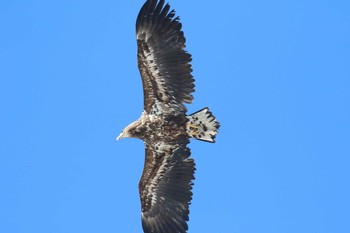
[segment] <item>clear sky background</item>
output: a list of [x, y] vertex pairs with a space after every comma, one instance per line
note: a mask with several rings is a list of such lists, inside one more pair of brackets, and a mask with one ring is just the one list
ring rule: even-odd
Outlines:
[[[181, 17], [189, 51], [193, 56], [194, 75], [196, 79], [195, 102], [187, 107], [191, 113], [208, 105], [222, 124], [216, 144], [193, 141], [190, 145], [197, 167], [190, 221], [190, 233], [350, 233], [350, 1], [346, 0], [253, 0], [189, 1], [171, 0], [171, 5]], [[144, 0], [125, 1], [115, 0], [85, 1], [70, 0], [56, 1], [33, 0], [23, 1], [0, 1], [0, 144], [0, 232], [7, 233], [138, 233], [142, 232], [137, 185], [143, 168], [144, 148], [142, 141], [133, 139], [114, 140], [125, 126], [140, 116], [143, 106], [142, 88], [136, 61], [135, 19]]]

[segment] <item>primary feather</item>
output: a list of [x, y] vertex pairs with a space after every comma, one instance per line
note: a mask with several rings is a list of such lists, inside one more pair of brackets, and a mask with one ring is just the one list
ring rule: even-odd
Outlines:
[[180, 111], [185, 113], [186, 109], [183, 103], [191, 103], [194, 97], [190, 94], [194, 91], [194, 80], [191, 74], [192, 70], [190, 63], [191, 59], [191, 55], [185, 51], [185, 39], [184, 34], [181, 30], [182, 25], [179, 21], [179, 17], [175, 17], [174, 9], [170, 11], [169, 3], [164, 6], [164, 0], [157, 2], [157, 0], [149, 0], [143, 6], [137, 18], [136, 26], [136, 30], [138, 50], [138, 64], [144, 88], [144, 110], [150, 114], [173, 114]]

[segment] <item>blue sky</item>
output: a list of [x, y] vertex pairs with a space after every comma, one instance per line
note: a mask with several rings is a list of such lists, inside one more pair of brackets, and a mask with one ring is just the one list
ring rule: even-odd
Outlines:
[[[195, 102], [187, 107], [190, 113], [208, 105], [222, 124], [216, 144], [191, 141], [190, 147], [197, 166], [195, 185], [188, 232], [249, 233], [335, 233], [350, 232], [350, 170], [350, 1], [311, 0], [261, 1], [256, 0], [188, 1], [172, 0], [171, 5], [181, 17], [189, 51], [193, 56], [194, 75], [196, 79]], [[75, 233], [116, 232], [141, 233], [140, 208], [137, 186], [143, 168], [144, 156], [143, 142], [133, 139], [114, 141], [123, 127], [139, 117], [142, 110], [142, 88], [136, 61], [135, 20], [143, 1], [102, 0], [98, 1], [49, 1], [37, 0], [19, 1], [0, 1], [0, 103], [1, 109], [0, 120], [0, 232], [13, 233]]]

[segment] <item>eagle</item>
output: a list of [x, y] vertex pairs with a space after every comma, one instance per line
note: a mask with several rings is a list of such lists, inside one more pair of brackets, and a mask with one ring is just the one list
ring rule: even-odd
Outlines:
[[189, 104], [193, 101], [194, 79], [192, 75], [191, 56], [185, 49], [185, 39], [179, 17], [175, 15], [175, 11], [170, 9], [169, 3], [165, 4], [163, 0], [147, 0], [142, 7], [137, 17], [136, 28], [138, 66], [142, 80], [144, 99], [144, 108], [140, 118], [126, 127], [117, 138], [138, 138], [144, 141], [145, 149], [145, 160], [143, 172], [139, 184], [139, 194], [141, 202], [141, 214], [142, 226], [145, 233], [182, 233], [188, 231], [189, 207], [192, 196], [192, 190], [195, 168], [194, 160], [190, 158], [189, 139], [192, 138], [208, 142], [215, 142], [215, 137], [218, 133], [219, 123], [208, 108], [204, 108], [188, 116], [185, 104]]

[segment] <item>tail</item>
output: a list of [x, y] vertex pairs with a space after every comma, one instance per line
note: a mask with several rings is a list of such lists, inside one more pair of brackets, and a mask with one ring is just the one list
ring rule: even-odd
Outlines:
[[200, 140], [210, 142], [215, 142], [215, 137], [218, 133], [217, 129], [218, 130], [220, 126], [219, 122], [217, 122], [215, 118], [209, 110], [208, 108], [204, 108], [200, 110], [188, 116], [187, 115], [188, 121], [186, 127], [187, 134], [191, 137]]

